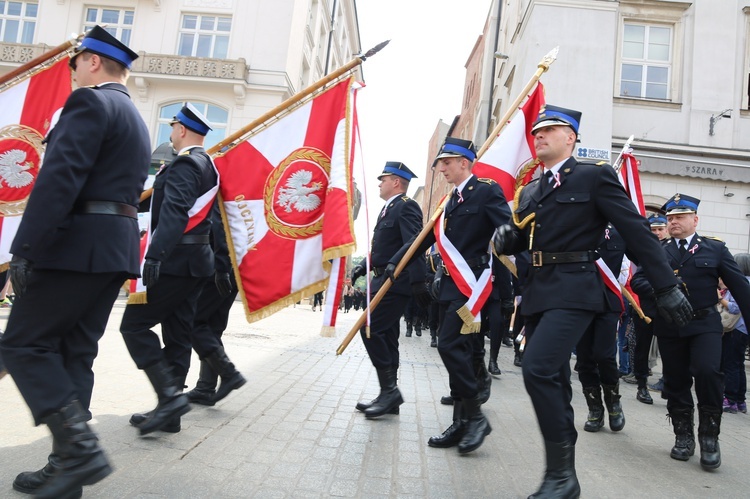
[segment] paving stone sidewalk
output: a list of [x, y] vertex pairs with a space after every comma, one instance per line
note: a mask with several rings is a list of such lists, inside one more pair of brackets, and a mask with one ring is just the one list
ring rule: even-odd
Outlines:
[[[522, 498], [536, 490], [544, 470], [543, 443], [518, 367], [512, 365], [512, 348], [501, 348], [500, 364], [503, 374], [494, 378], [491, 399], [483, 408], [494, 430], [479, 450], [461, 457], [455, 449], [429, 449], [427, 439], [443, 430], [451, 423], [452, 409], [438, 402], [448, 391], [447, 375], [436, 349], [429, 347], [429, 335], [401, 339], [400, 385], [405, 401], [400, 414], [367, 421], [354, 407], [357, 401], [377, 395], [377, 379], [359, 337], [338, 357], [334, 351], [359, 314], [340, 314], [337, 338], [324, 338], [319, 335], [322, 314], [306, 304], [290, 307], [253, 325], [246, 323], [241, 303], [235, 303], [224, 339], [229, 356], [250, 382], [214, 407], [195, 406], [182, 420], [182, 430], [179, 434], [156, 433], [142, 438], [127, 422], [131, 414], [155, 407], [155, 396], [144, 374], [132, 362], [118, 330], [126, 300], [120, 298], [113, 309], [95, 366], [97, 378], [91, 409], [96, 418], [93, 425], [116, 470], [104, 481], [84, 489], [84, 498], [262, 498], [349, 497]], [[750, 415], [724, 414], [721, 437], [722, 467], [710, 474], [701, 470], [697, 455], [685, 463], [669, 459], [673, 436], [667, 420], [665, 401], [655, 396], [655, 405], [648, 406], [635, 401], [635, 385], [621, 384], [627, 424], [617, 435], [605, 429], [594, 435], [581, 431], [587, 411], [574, 375], [574, 404], [579, 435], [575, 460], [584, 498], [658, 497], [662, 498], [747, 497], [747, 465], [750, 454]], [[46, 426], [34, 428], [27, 408], [8, 375], [0, 383], [0, 497], [25, 497], [10, 487], [17, 472], [41, 468], [51, 447]], [[192, 368], [187, 385], [194, 386], [198, 370]], [[0, 310], [0, 327], [4, 327], [9, 310]]]

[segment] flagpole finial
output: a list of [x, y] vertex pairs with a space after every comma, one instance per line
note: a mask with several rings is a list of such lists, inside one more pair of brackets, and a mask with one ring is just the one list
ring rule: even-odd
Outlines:
[[369, 50], [363, 55], [362, 54], [359, 58], [363, 61], [379, 52], [384, 47], [389, 44], [390, 40], [386, 40], [378, 44], [374, 47]]
[[539, 61], [538, 67], [544, 71], [548, 70], [550, 65], [555, 61], [559, 52], [559, 46], [557, 46], [544, 56], [540, 62]]

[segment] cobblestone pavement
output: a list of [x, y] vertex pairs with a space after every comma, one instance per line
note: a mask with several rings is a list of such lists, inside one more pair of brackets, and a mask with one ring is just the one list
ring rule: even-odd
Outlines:
[[[501, 349], [500, 364], [503, 374], [494, 378], [491, 399], [483, 408], [494, 430], [480, 449], [463, 457], [454, 449], [432, 449], [426, 445], [427, 438], [444, 430], [451, 422], [452, 408], [439, 405], [440, 396], [448, 393], [448, 377], [435, 348], [429, 348], [429, 335], [401, 339], [400, 388], [406, 401], [399, 415], [368, 421], [353, 407], [357, 401], [377, 395], [377, 378], [359, 338], [339, 357], [334, 352], [359, 314], [340, 314], [337, 338], [320, 337], [321, 314], [305, 304], [288, 308], [262, 321], [247, 325], [241, 303], [235, 303], [225, 336], [226, 352], [250, 382], [214, 407], [195, 406], [182, 420], [182, 430], [179, 434], [156, 433], [142, 438], [127, 422], [132, 413], [154, 408], [156, 398], [144, 374], [131, 361], [118, 330], [126, 300], [120, 298], [113, 309], [95, 366], [97, 376], [92, 405], [95, 427], [116, 471], [101, 483], [85, 488], [85, 498], [236, 498], [373, 497], [491, 498], [525, 497], [536, 489], [544, 471], [543, 442], [518, 368], [512, 365], [512, 348]], [[721, 437], [722, 467], [714, 472], [702, 472], [697, 455], [684, 463], [669, 458], [673, 437], [667, 418], [665, 401], [656, 396], [653, 407], [635, 401], [635, 385], [620, 384], [627, 421], [624, 431], [614, 434], [607, 429], [591, 434], [581, 431], [586, 414], [578, 380], [574, 379], [574, 404], [579, 435], [576, 460], [583, 498], [657, 497], [662, 498], [747, 497], [750, 415], [724, 415]], [[29, 413], [10, 376], [0, 382], [0, 497], [24, 497], [10, 486], [19, 471], [38, 469], [44, 464], [51, 445], [46, 426], [34, 428]], [[198, 375], [195, 367], [187, 379], [192, 388]], [[1, 309], [0, 324], [4, 325], [9, 310]]]

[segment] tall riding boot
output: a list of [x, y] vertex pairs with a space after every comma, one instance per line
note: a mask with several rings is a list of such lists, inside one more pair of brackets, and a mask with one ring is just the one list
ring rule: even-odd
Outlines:
[[[172, 418], [163, 426], [158, 430], [167, 433], [177, 433], [181, 431], [181, 419], [179, 415]], [[133, 426], [140, 428], [143, 423], [151, 416], [154, 411], [153, 410], [145, 413], [136, 413], [131, 416], [129, 423]], [[180, 393], [184, 389], [185, 385], [186, 376], [176, 378], [175, 383], [179, 388]]]
[[592, 387], [583, 387], [583, 393], [589, 409], [586, 423], [584, 425], [584, 430], [588, 432], [598, 432], [603, 426], [604, 408], [601, 397], [601, 387], [597, 385]]
[[428, 441], [428, 446], [439, 448], [447, 448], [458, 445], [465, 433], [467, 421], [464, 412], [463, 403], [459, 400], [455, 400], [453, 406], [453, 423], [440, 435], [431, 437]]
[[700, 461], [701, 467], [705, 470], [712, 470], [718, 468], [721, 463], [721, 458], [718, 438], [720, 431], [722, 412], [722, 408], [711, 408], [699, 407], [699, 419], [698, 438], [700, 446]]
[[77, 400], [75, 400], [59, 411], [43, 418], [42, 422], [48, 426], [53, 436], [53, 449], [60, 458], [59, 465], [55, 470], [52, 476], [41, 488], [34, 491], [35, 497], [48, 499], [59, 498], [79, 497], [82, 486], [96, 483], [110, 474], [112, 470], [102, 449], [98, 444], [96, 434], [87, 426], [88, 414]]
[[500, 352], [491, 350], [490, 353], [490, 358], [488, 366], [488, 372], [493, 375], [501, 375], [501, 371], [498, 365], [497, 361], [498, 353]]
[[693, 416], [693, 408], [668, 409], [675, 436], [675, 443], [671, 451], [670, 456], [674, 459], [682, 461], [687, 461], [690, 457], [694, 455], [695, 448], [695, 444]]
[[460, 454], [465, 454], [473, 451], [481, 446], [485, 437], [491, 433], [492, 429], [487, 419], [481, 411], [481, 402], [478, 397], [473, 399], [465, 399], [462, 401], [467, 419], [466, 430], [458, 446], [458, 450]]
[[545, 441], [546, 457], [546, 469], [543, 481], [538, 491], [528, 498], [538, 498], [575, 499], [580, 496], [580, 487], [575, 470], [575, 446], [570, 442], [565, 442], [557, 443]]
[[412, 336], [413, 326], [411, 321], [406, 321], [406, 332], [405, 336], [407, 337], [411, 337]]
[[[56, 473], [62, 473], [62, 458], [54, 450], [48, 457], [48, 462], [44, 467], [39, 470], [31, 472], [22, 472], [17, 475], [13, 482], [13, 489], [20, 492], [28, 494], [33, 494], [51, 480]], [[82, 497], [82, 488], [80, 487], [75, 491], [71, 490], [67, 495], [72, 499]]]
[[477, 397], [481, 404], [486, 403], [490, 397], [492, 378], [487, 369], [484, 363], [484, 358], [475, 358], [473, 361], [478, 393]]
[[619, 390], [619, 381], [614, 385], [602, 385], [604, 399], [608, 412], [610, 430], [614, 432], [621, 431], [625, 425], [625, 419], [623, 410], [621, 404]]
[[430, 328], [431, 341], [430, 346], [433, 347], [437, 347], [437, 331], [438, 330]]
[[364, 410], [365, 416], [369, 419], [379, 417], [385, 414], [392, 413], [391, 411], [398, 408], [403, 402], [402, 396], [397, 386], [397, 368], [391, 367], [389, 368], [376, 369], [381, 391], [375, 402], [371, 406]]
[[215, 403], [226, 397], [231, 391], [239, 388], [245, 384], [246, 380], [229, 359], [225, 353], [224, 347], [220, 346], [215, 352], [206, 357], [205, 361], [208, 363], [212, 370], [220, 376], [221, 382], [212, 400]]
[[218, 374], [211, 367], [206, 360], [202, 360], [200, 365], [199, 378], [194, 389], [186, 393], [189, 402], [202, 405], [212, 406], [216, 403], [213, 399], [216, 392], [216, 387], [218, 379]]
[[182, 393], [184, 379], [175, 378], [169, 365], [164, 359], [144, 370], [157, 395], [158, 402], [155, 409], [147, 414], [147, 418], [138, 426], [141, 436], [168, 427], [174, 420], [190, 411], [190, 406], [186, 395]]

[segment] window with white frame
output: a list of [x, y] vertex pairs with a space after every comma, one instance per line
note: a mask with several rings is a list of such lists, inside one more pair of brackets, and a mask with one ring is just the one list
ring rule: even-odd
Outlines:
[[623, 29], [620, 76], [620, 96], [626, 97], [662, 100], [670, 100], [670, 88], [672, 65], [672, 30], [671, 26], [625, 23]]
[[200, 14], [183, 14], [180, 29], [178, 47], [178, 55], [186, 56], [216, 58], [222, 59], [227, 57], [232, 17], [228, 17]]
[[[206, 148], [211, 147], [225, 138], [228, 124], [228, 111], [218, 106], [206, 103], [191, 101], [190, 103], [200, 112], [206, 117], [212, 130], [207, 135], [204, 143]], [[160, 106], [157, 131], [157, 145], [161, 144], [170, 140], [171, 129], [170, 122], [183, 106], [185, 102], [177, 102]]]
[[35, 27], [37, 22], [38, 2], [12, 1], [0, 1], [0, 41], [12, 43], [22, 43], [29, 44], [33, 43]]
[[119, 9], [107, 7], [86, 7], [85, 13], [84, 31], [88, 31], [97, 25], [101, 25], [109, 33], [126, 45], [130, 45], [133, 26], [134, 14], [134, 10]]

